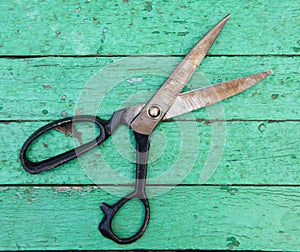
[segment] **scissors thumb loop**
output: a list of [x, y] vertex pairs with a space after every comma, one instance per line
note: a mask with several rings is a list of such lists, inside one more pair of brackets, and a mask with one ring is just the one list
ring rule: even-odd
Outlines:
[[[133, 242], [139, 239], [144, 233], [146, 229], [150, 219], [150, 208], [148, 200], [145, 191], [147, 168], [148, 153], [150, 146], [150, 139], [149, 135], [145, 135], [134, 132], [136, 143], [136, 182], [134, 191], [123, 198], [111, 206], [107, 204], [103, 203], [100, 207], [104, 214], [103, 218], [99, 225], [99, 230], [102, 234], [104, 236], [120, 244], [128, 244]], [[138, 231], [132, 236], [128, 238], [120, 238], [113, 232], [112, 227], [112, 221], [115, 215], [125, 203], [133, 199], [139, 199], [143, 203], [145, 210], [144, 220], [142, 225]]]
[[[96, 116], [82, 115], [81, 116], [77, 116], [65, 118], [52, 122], [44, 126], [33, 133], [27, 140], [24, 144], [21, 149], [20, 155], [20, 159], [21, 163], [26, 171], [32, 174], [36, 174], [48, 170], [52, 169], [69, 161], [85, 153], [94, 148], [100, 144], [110, 136], [110, 132], [106, 128], [108, 121], [102, 119]], [[99, 136], [96, 137], [96, 139], [92, 140], [73, 149], [42, 161], [36, 162], [30, 161], [27, 155], [27, 151], [30, 145], [38, 138], [49, 131], [57, 127], [61, 126], [65, 126], [69, 124], [77, 123], [80, 122], [88, 122], [95, 123], [99, 127], [100, 131]]]
[[[145, 194], [141, 197], [142, 195], [137, 191], [133, 191], [135, 192], [129, 194], [125, 197], [121, 199], [113, 205], [111, 206], [105, 203], [102, 203], [100, 207], [104, 214], [104, 216], [102, 220], [99, 225], [99, 230], [103, 236], [104, 236], [120, 244], [128, 244], [133, 242], [139, 239], [144, 233], [146, 229], [150, 219], [150, 208], [148, 200]], [[143, 204], [145, 208], [145, 212], [144, 219], [143, 223], [139, 230], [132, 236], [128, 238], [121, 238], [119, 237], [113, 232], [112, 227], [112, 221], [115, 215], [122, 206], [130, 200], [132, 200], [133, 199], [139, 199]]]

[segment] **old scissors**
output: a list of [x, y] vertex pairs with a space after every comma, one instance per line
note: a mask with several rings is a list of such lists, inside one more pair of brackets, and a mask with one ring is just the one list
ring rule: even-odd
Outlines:
[[[83, 115], [65, 118], [49, 123], [32, 134], [22, 147], [20, 156], [21, 162], [26, 171], [33, 174], [39, 173], [54, 168], [83, 154], [101, 144], [112, 135], [118, 126], [122, 125], [126, 125], [132, 129], [136, 142], [136, 179], [134, 191], [112, 205], [103, 203], [100, 207], [105, 215], [99, 225], [99, 230], [105, 237], [109, 238], [118, 243], [123, 244], [132, 243], [141, 237], [145, 231], [150, 218], [150, 209], [148, 200], [145, 192], [147, 169], [148, 154], [150, 145], [150, 135], [157, 126], [159, 122], [212, 104], [237, 94], [249, 88], [272, 73], [272, 71], [268, 71], [238, 79], [233, 80], [183, 93], [180, 93], [193, 74], [219, 34], [229, 17], [228, 14], [208, 32], [194, 47], [185, 57], [159, 89], [147, 103], [122, 109], [114, 113], [110, 120], [103, 120], [96, 116]], [[60, 126], [65, 126], [68, 124], [79, 122], [91, 122], [96, 124], [100, 128], [100, 132], [96, 139], [66, 152], [39, 162], [33, 162], [29, 160], [26, 153], [30, 145], [34, 140], [50, 130]], [[144, 222], [136, 234], [128, 238], [120, 238], [112, 230], [112, 220], [117, 212], [125, 203], [134, 198], [141, 200], [145, 208]]]

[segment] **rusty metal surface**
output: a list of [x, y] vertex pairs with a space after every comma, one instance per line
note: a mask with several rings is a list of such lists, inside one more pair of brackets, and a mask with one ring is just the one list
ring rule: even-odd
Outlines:
[[[162, 119], [168, 111], [174, 102], [177, 96], [189, 80], [205, 56], [224, 26], [230, 15], [227, 15], [208, 32], [193, 48], [185, 57], [179, 65], [175, 69], [169, 77], [157, 92], [143, 108], [138, 116], [134, 120], [131, 124], [131, 128], [136, 132], [147, 135], [151, 134], [151, 133], [157, 125]], [[154, 106], [157, 106], [161, 109], [160, 114], [157, 118], [153, 118], [149, 116], [148, 109]]]
[[183, 93], [177, 96], [174, 103], [166, 114], [163, 119], [167, 119], [201, 108], [205, 107], [240, 93], [251, 87], [272, 73], [272, 71], [267, 71], [269, 72], [264, 72], [241, 78], [202, 88]]
[[[177, 96], [172, 106], [171, 107], [162, 119], [162, 121], [208, 106], [233, 96], [244, 91], [249, 88], [256, 84], [271, 74], [272, 74], [272, 71], [264, 72], [228, 81], [210, 86], [193, 90], [188, 92], [182, 93]], [[145, 105], [146, 104], [139, 104], [139, 105], [128, 107], [115, 112], [114, 117], [121, 121], [119, 123], [129, 126], [135, 117], [138, 115]]]

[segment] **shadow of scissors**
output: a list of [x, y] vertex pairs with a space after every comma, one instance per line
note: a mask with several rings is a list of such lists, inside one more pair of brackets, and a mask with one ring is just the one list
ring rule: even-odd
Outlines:
[[[100, 232], [106, 237], [120, 244], [126, 244], [134, 242], [143, 235], [149, 222], [150, 216], [150, 209], [148, 200], [145, 192], [147, 169], [148, 155], [150, 144], [150, 135], [157, 126], [159, 122], [212, 104], [237, 94], [249, 88], [272, 73], [272, 71], [265, 72], [225, 82], [211, 86], [194, 90], [184, 93], [180, 93], [195, 71], [219, 34], [229, 17], [229, 14], [218, 23], [200, 40], [175, 69], [152, 98], [145, 104], [125, 108], [115, 112], [112, 116], [110, 120], [104, 120], [96, 116], [83, 115], [66, 118], [55, 121], [44, 126], [32, 134], [22, 147], [20, 156], [21, 162], [26, 171], [30, 173], [35, 174], [54, 168], [71, 160], [85, 153], [99, 145], [109, 138], [120, 125], [126, 125], [131, 128], [134, 134], [136, 142], [136, 179], [134, 191], [112, 205], [103, 203], [101, 206], [104, 216], [99, 226]], [[27, 152], [28, 148], [34, 140], [50, 130], [57, 127], [79, 122], [90, 122], [94, 123], [100, 128], [100, 132], [96, 139], [82, 145], [69, 151], [39, 162], [31, 162], [27, 156]], [[112, 220], [120, 208], [131, 199], [140, 199], [145, 208], [144, 222], [138, 231], [132, 236], [128, 238], [120, 238], [112, 231]]]

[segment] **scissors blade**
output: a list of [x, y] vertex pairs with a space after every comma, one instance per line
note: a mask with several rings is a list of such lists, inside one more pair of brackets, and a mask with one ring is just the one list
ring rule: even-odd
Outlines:
[[151, 134], [154, 129], [168, 111], [173, 104], [177, 96], [189, 80], [205, 56], [224, 26], [230, 15], [227, 15], [208, 32], [194, 47], [185, 57], [178, 66], [174, 70], [169, 77], [153, 97], [149, 101], [143, 108], [131, 124], [131, 128], [136, 132], [147, 135]]
[[[172, 106], [163, 118], [163, 121], [198, 109], [205, 107], [218, 102], [242, 92], [246, 90], [273, 73], [272, 72], [271, 69], [270, 71], [264, 72], [225, 82], [202, 88], [197, 89], [187, 92], [179, 94], [176, 98]], [[128, 107], [115, 112], [114, 116], [114, 120], [122, 124], [129, 126], [134, 118], [138, 115], [145, 105], [146, 104], [138, 104], [140, 105], [132, 106]]]
[[218, 102], [242, 92], [251, 87], [263, 79], [272, 74], [272, 71], [262, 72], [263, 73], [256, 74], [241, 78], [202, 88], [183, 93], [177, 96], [172, 106], [166, 114], [163, 119], [164, 120], [196, 110], [210, 105]]

